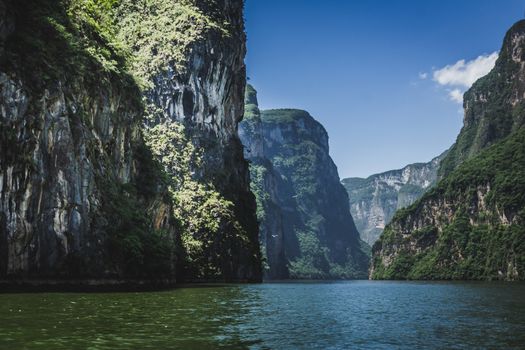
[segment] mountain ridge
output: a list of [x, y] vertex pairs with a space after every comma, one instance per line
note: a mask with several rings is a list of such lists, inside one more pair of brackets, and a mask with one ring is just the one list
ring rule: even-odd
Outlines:
[[446, 151], [426, 163], [416, 163], [410, 164], [400, 169], [390, 170], [364, 178], [346, 178], [341, 181], [348, 193], [351, 212], [362, 239], [370, 245], [373, 245], [392, 218], [396, 210], [406, 207], [414, 202], [436, 183], [440, 160], [446, 155]]
[[521, 280], [525, 279], [525, 210], [525, 188], [523, 184], [525, 164], [524, 110], [525, 102], [525, 20], [513, 24], [505, 36], [499, 57], [493, 70], [475, 83], [464, 95], [465, 122], [455, 143], [443, 161], [439, 173], [441, 179], [437, 185], [411, 206], [398, 212], [373, 247], [373, 259], [369, 277], [375, 279], [473, 279], [490, 280], [494, 279]]

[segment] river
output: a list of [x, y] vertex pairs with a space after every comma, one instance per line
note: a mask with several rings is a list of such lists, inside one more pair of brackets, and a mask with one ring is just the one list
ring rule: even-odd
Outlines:
[[269, 283], [257, 285], [229, 285], [183, 288], [159, 292], [123, 293], [58, 293], [0, 294], [0, 349], [212, 349], [216, 348], [239, 349], [459, 349], [483, 348], [525, 349], [525, 283], [496, 283], [452, 282], [448, 283], [357, 281], [343, 282], [315, 282]]

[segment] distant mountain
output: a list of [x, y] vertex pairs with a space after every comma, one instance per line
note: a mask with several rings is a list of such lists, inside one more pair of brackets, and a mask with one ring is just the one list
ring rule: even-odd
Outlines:
[[241, 140], [245, 147], [245, 157], [250, 160], [251, 187], [257, 198], [261, 245], [267, 262], [266, 273], [267, 278], [361, 278], [367, 276], [368, 262], [365, 244], [360, 240], [349, 210], [347, 194], [340, 182], [336, 167], [329, 155], [328, 136], [323, 126], [312, 118], [306, 111], [287, 109], [260, 111], [257, 106], [256, 92], [252, 87], [248, 87], [246, 97], [246, 111], [244, 120], [240, 123], [239, 133]]
[[464, 96], [464, 125], [455, 143], [441, 163], [439, 173], [442, 178], [438, 184], [413, 205], [397, 213], [373, 248], [373, 259], [370, 277], [377, 279], [494, 279], [525, 280], [525, 130], [523, 126], [525, 122], [525, 21], [519, 21], [508, 31], [495, 66], [489, 74], [478, 80]]
[[413, 203], [418, 199], [436, 182], [439, 165], [445, 154], [444, 153], [427, 163], [415, 163], [398, 170], [393, 170], [371, 176], [367, 178], [348, 178], [341, 180], [349, 195], [350, 210], [362, 239], [370, 245], [374, 244], [392, 218], [396, 210], [406, 207]]

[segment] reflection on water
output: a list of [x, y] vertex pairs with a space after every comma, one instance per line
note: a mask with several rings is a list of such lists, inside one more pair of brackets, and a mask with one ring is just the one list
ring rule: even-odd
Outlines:
[[204, 349], [222, 347], [232, 349], [333, 348], [372, 349], [413, 348], [523, 348], [525, 344], [525, 284], [506, 283], [426, 283], [357, 281], [329, 283], [292, 283], [253, 285], [236, 285], [199, 288], [183, 288], [165, 292], [69, 294], [56, 293], [34, 294], [0, 294], [0, 347], [7, 349], [29, 348], [52, 349], [91, 348], [96, 349], [163, 348]]

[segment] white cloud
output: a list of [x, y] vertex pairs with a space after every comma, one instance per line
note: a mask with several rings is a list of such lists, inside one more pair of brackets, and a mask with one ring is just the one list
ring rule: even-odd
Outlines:
[[461, 86], [468, 88], [477, 80], [488, 73], [494, 66], [499, 53], [495, 52], [489, 55], [482, 55], [473, 60], [467, 62], [464, 60], [458, 60], [455, 64], [446, 66], [433, 72], [433, 79], [442, 85]]
[[419, 73], [419, 77], [422, 81], [423, 80], [427, 79], [428, 75], [429, 74], [425, 72], [421, 72]]
[[453, 64], [444, 67], [433, 72], [433, 80], [437, 82], [438, 84], [452, 88], [449, 92], [449, 97], [454, 101], [461, 103], [464, 91], [469, 88], [475, 81], [489, 73], [493, 68], [498, 57], [498, 51], [491, 54], [478, 56], [476, 59], [470, 61], [460, 60]]
[[464, 92], [459, 89], [454, 89], [449, 91], [449, 96], [452, 101], [454, 101], [458, 103], [462, 103], [463, 101], [463, 96]]

